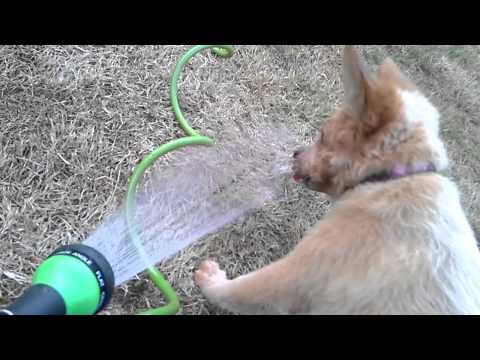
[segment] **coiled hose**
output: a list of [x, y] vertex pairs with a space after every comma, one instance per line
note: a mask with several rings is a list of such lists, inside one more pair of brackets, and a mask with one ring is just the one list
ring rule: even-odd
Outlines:
[[[193, 57], [200, 52], [211, 48], [212, 52], [220, 57], [227, 58], [233, 56], [233, 46], [229, 45], [200, 45], [194, 47], [184, 54], [176, 66], [171, 79], [170, 88], [170, 99], [176, 119], [185, 132], [187, 136], [173, 140], [155, 149], [140, 162], [134, 170], [130, 178], [126, 198], [126, 216], [128, 232], [140, 255], [147, 264], [151, 264], [140, 241], [140, 236], [135, 224], [136, 196], [136, 190], [141, 179], [146, 170], [160, 157], [171, 151], [187, 146], [194, 145], [206, 145], [210, 146], [214, 144], [214, 140], [210, 138], [203, 136], [193, 129], [182, 113], [178, 99], [178, 93], [177, 83], [183, 68], [189, 61]], [[154, 265], [149, 265], [147, 269], [150, 278], [163, 295], [167, 304], [161, 307], [145, 311], [140, 313], [142, 315], [173, 315], [177, 313], [180, 308], [180, 303], [176, 292]]]

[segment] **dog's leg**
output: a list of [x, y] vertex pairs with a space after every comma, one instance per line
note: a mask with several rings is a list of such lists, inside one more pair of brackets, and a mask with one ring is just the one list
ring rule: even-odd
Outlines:
[[306, 311], [301, 295], [296, 291], [297, 277], [288, 263], [288, 259], [282, 259], [250, 274], [244, 275], [231, 280], [227, 279], [225, 272], [221, 270], [216, 262], [209, 260], [203, 262], [195, 274], [195, 281], [209, 301], [214, 303], [221, 307], [234, 312], [245, 314], [276, 314], [297, 313]]

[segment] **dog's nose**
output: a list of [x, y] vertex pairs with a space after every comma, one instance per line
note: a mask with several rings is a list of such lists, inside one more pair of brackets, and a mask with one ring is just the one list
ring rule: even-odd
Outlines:
[[295, 150], [293, 154], [293, 158], [297, 158], [303, 151], [305, 149], [301, 148], [296, 150]]

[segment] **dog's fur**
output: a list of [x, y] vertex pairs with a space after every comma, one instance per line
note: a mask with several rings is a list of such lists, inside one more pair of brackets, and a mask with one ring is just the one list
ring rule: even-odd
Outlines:
[[[447, 167], [448, 161], [444, 146], [439, 137], [439, 115], [436, 109], [400, 71], [393, 61], [387, 58], [376, 75], [369, 73], [352, 47], [346, 46], [343, 61], [344, 104], [322, 128], [314, 144], [295, 152], [293, 170], [297, 180], [301, 179], [309, 189], [326, 193], [334, 199], [332, 209], [286, 257], [252, 273], [229, 280], [214, 261], [204, 261], [195, 275], [196, 282], [209, 301], [234, 312], [252, 314], [266, 313], [297, 314], [480, 314], [480, 256], [472, 230], [462, 209], [457, 188], [451, 181], [438, 173]], [[389, 173], [398, 168], [415, 170], [398, 178], [373, 182], [363, 181], [378, 173]], [[436, 171], [418, 172], [429, 163]]]

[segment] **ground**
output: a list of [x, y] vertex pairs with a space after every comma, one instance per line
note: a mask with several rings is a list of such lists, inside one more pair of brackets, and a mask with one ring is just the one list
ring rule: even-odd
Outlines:
[[[59, 245], [83, 240], [120, 204], [125, 194], [128, 177], [138, 160], [158, 145], [183, 134], [174, 120], [169, 101], [169, 79], [175, 64], [189, 46], [2, 46], [0, 53], [0, 306], [18, 296], [27, 285], [36, 267]], [[247, 125], [269, 119], [288, 124], [305, 141], [311, 138], [319, 124], [331, 113], [340, 100], [343, 92], [340, 81], [341, 46], [237, 46], [231, 59], [219, 59], [208, 53], [197, 56], [185, 70], [179, 85], [182, 108], [194, 127], [213, 137], [226, 117], [235, 117]], [[476, 229], [480, 228], [479, 174], [480, 108], [480, 46], [361, 46], [360, 50], [370, 64], [376, 65], [389, 55], [420, 86], [442, 113], [441, 131], [452, 161], [450, 176], [458, 182], [469, 219]], [[230, 276], [237, 276], [256, 269], [286, 254], [301, 237], [303, 232], [323, 215], [330, 205], [323, 196], [306, 191], [292, 184], [287, 190], [287, 200], [266, 206], [244, 221], [236, 223], [186, 249], [159, 267], [178, 291], [182, 305], [181, 314], [220, 314], [224, 312], [207, 303], [193, 283], [193, 272], [203, 258], [215, 258]], [[141, 275], [117, 289], [113, 301], [103, 314], [132, 314], [143, 308], [162, 305], [162, 298], [145, 276]], [[305, 216], [306, 209], [314, 215]]]

